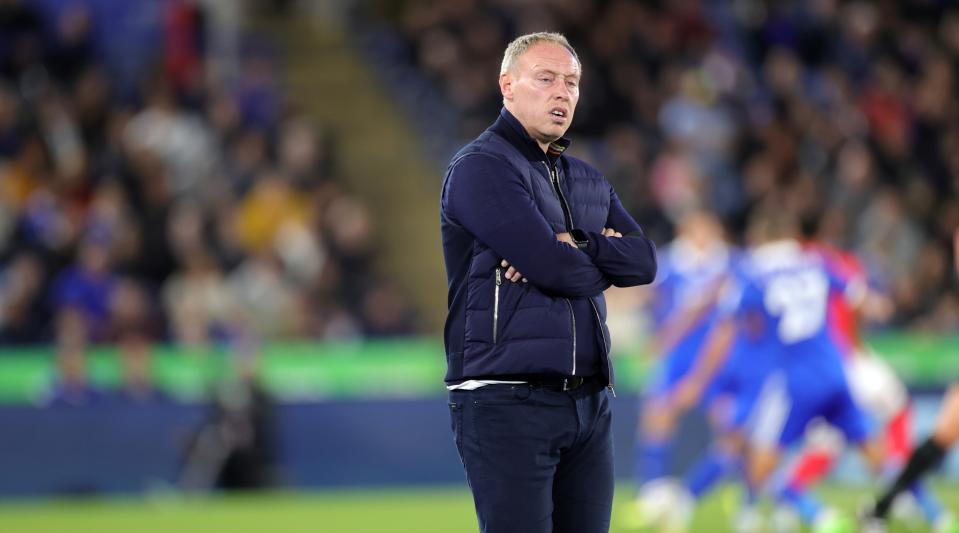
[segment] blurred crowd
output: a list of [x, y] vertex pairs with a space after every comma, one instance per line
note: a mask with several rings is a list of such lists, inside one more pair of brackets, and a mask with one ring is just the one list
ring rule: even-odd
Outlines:
[[[376, 277], [371, 218], [366, 205], [343, 188], [334, 156], [335, 133], [316, 124], [285, 101], [278, 48], [262, 36], [240, 34], [236, 41], [237, 69], [227, 75], [209, 51], [214, 40], [207, 6], [223, 4], [183, 0], [82, 2], [0, 0], [0, 345], [55, 342], [68, 375], [73, 354], [91, 343], [118, 343], [134, 352], [154, 340], [201, 346], [242, 336], [259, 338], [296, 337], [332, 339], [412, 333], [414, 326], [399, 291]], [[103, 47], [104, 38], [123, 32], [123, 24], [145, 18], [121, 16], [141, 8], [153, 11], [156, 38], [138, 49], [131, 40], [125, 62], [137, 61], [132, 83], [123, 85], [115, 47]]]
[[441, 91], [459, 117], [457, 136], [468, 140], [490, 124], [502, 102], [496, 82], [505, 43], [517, 35], [542, 30], [562, 31], [577, 49], [584, 67], [581, 97], [570, 134], [575, 139], [570, 152], [593, 162], [605, 172], [630, 210], [659, 243], [669, 240], [679, 216], [697, 206], [720, 214], [734, 241], [742, 241], [745, 221], [753, 207], [774, 201], [815, 224], [819, 238], [862, 256], [875, 283], [893, 297], [896, 307], [891, 326], [946, 332], [959, 329], [959, 289], [952, 273], [950, 237], [959, 220], [959, 10], [953, 3], [936, 0], [906, 2], [825, 0], [770, 2], [758, 0], [604, 1], [415, 0], [381, 5], [378, 15], [393, 23], [402, 37], [402, 55]]

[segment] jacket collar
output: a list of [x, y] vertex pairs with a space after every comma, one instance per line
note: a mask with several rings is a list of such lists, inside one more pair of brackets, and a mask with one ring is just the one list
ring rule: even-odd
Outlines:
[[531, 160], [538, 160], [547, 161], [552, 164], [568, 147], [571, 141], [564, 137], [557, 140], [550, 144], [545, 154], [536, 141], [532, 139], [521, 124], [504, 106], [499, 116], [490, 129], [505, 138]]

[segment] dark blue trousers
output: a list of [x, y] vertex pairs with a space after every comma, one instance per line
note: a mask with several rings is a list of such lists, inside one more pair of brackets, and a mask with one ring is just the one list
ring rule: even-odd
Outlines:
[[576, 390], [563, 392], [522, 385], [490, 385], [471, 391], [451, 391], [449, 404], [455, 441], [473, 495], [481, 533], [608, 533], [614, 486], [611, 414], [606, 389], [597, 384], [588, 384]]

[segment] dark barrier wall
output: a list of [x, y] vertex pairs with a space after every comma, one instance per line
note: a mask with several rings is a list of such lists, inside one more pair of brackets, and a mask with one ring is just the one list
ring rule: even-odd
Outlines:
[[[193, 433], [210, 413], [206, 407], [196, 405], [170, 403], [150, 405], [102, 405], [94, 407], [0, 407], [0, 496], [23, 496], [136, 492], [167, 486], [175, 481], [184, 450]], [[300, 488], [324, 488], [445, 483], [465, 483], [452, 440], [445, 399], [438, 397], [400, 400], [340, 400], [317, 403], [286, 403], [275, 407], [275, 433], [281, 485]], [[639, 404], [634, 395], [622, 395], [613, 401], [618, 478], [628, 481], [632, 471], [632, 444]], [[704, 419], [694, 415], [684, 420], [673, 470], [681, 472], [709, 439]], [[924, 395], [916, 399], [918, 433], [927, 432], [938, 405], [939, 395]], [[854, 482], [860, 469], [849, 462], [840, 477]], [[959, 458], [954, 454], [946, 468], [953, 477], [959, 474]]]
[[[299, 487], [466, 482], [454, 447], [447, 408], [443, 400], [432, 400], [356, 402], [335, 402], [319, 405], [293, 405], [282, 408], [280, 435], [283, 442], [283, 458], [289, 483]], [[631, 475], [632, 443], [638, 406], [635, 396], [618, 397], [613, 401], [615, 442], [617, 452], [617, 470], [620, 478]], [[690, 419], [684, 426], [686, 446], [678, 452], [679, 463], [686, 463], [707, 439], [708, 434], [701, 419]]]
[[189, 438], [192, 429], [202, 421], [206, 411], [204, 407], [171, 404], [167, 405], [107, 405], [87, 408], [53, 407], [46, 408], [6, 407], [0, 409], [0, 495], [83, 494], [106, 492], [141, 491], [150, 483], [174, 479], [178, 467], [179, 451]]
[[[206, 407], [171, 403], [155, 405], [33, 408], [29, 407], [2, 407], [0, 411], [0, 495], [9, 496], [119, 492], [138, 492], [174, 483], [186, 444], [207, 415]], [[465, 482], [453, 444], [446, 403], [442, 398], [423, 399], [358, 401], [288, 404], [276, 406], [276, 431], [280, 479], [283, 485], [306, 488]], [[618, 472], [621, 477], [629, 477], [637, 403], [635, 396], [622, 396], [614, 400]], [[707, 438], [703, 424], [688, 420], [684, 442], [694, 444], [679, 453], [681, 463]]]

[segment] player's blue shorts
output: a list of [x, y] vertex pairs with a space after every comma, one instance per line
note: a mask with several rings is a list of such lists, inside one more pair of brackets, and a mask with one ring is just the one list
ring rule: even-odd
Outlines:
[[776, 356], [767, 343], [750, 340], [740, 332], [735, 340], [725, 364], [704, 394], [703, 402], [709, 404], [709, 410], [720, 431], [736, 431], [745, 430], [750, 415], [756, 403], [766, 377], [773, 371], [777, 362]]
[[848, 442], [854, 444], [863, 442], [869, 436], [866, 416], [854, 402], [844, 375], [822, 369], [815, 365], [792, 364], [770, 375], [763, 384], [755, 401], [755, 411], [749, 416], [747, 425], [752, 443], [757, 446], [787, 448], [803, 437], [807, 426], [812, 420], [821, 417], [843, 433]]

